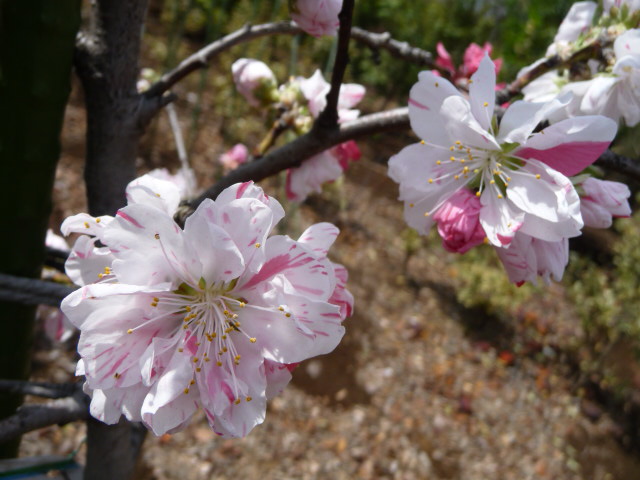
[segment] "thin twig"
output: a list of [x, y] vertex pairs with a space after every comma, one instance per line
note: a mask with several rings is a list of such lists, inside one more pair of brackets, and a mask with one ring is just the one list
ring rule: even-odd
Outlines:
[[31, 431], [41, 428], [56, 424], [61, 425], [77, 420], [89, 418], [89, 412], [88, 408], [90, 400], [88, 396], [84, 393], [78, 383], [78, 387], [72, 396], [55, 400], [44, 404], [34, 404], [24, 405], [17, 410], [16, 414], [0, 421], [0, 443], [4, 443]]
[[365, 45], [374, 50], [384, 49], [390, 52], [394, 58], [401, 59], [427, 68], [434, 69], [438, 68], [434, 61], [431, 53], [425, 50], [412, 46], [408, 43], [399, 41], [392, 38], [390, 32], [376, 33], [367, 31], [358, 27], [352, 27], [351, 36], [354, 40]]
[[640, 182], [640, 160], [630, 158], [617, 154], [610, 150], [606, 150], [596, 162], [598, 166], [621, 173], [634, 180]]
[[350, 39], [354, 0], [344, 0], [339, 17], [340, 24], [338, 33], [337, 52], [333, 66], [330, 91], [326, 94], [326, 106], [315, 123], [314, 128], [335, 129], [338, 124], [338, 106], [339, 94], [342, 84], [345, 72], [349, 62], [349, 43]]
[[5, 393], [32, 395], [46, 398], [55, 399], [69, 397], [75, 394], [79, 387], [79, 383], [65, 383], [61, 384], [57, 383], [39, 382], [35, 382], [19, 380], [12, 380], [0, 379], [0, 392]]
[[53, 306], [59, 306], [62, 299], [78, 288], [74, 287], [41, 280], [15, 276], [0, 273], [0, 301], [8, 301], [32, 305], [36, 305], [41, 304]]
[[207, 67], [211, 59], [234, 46], [251, 40], [266, 36], [280, 34], [296, 34], [301, 32], [300, 28], [287, 21], [256, 25], [247, 25], [240, 29], [213, 42], [190, 56], [181, 62], [176, 68], [165, 74], [144, 93], [146, 98], [152, 98], [160, 96], [166, 92], [182, 79], [192, 72]]

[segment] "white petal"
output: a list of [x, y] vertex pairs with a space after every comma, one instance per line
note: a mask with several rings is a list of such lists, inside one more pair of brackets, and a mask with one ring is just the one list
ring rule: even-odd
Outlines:
[[474, 117], [485, 131], [490, 132], [491, 126], [495, 104], [495, 89], [496, 81], [495, 64], [486, 53], [477, 70], [473, 75], [469, 87], [469, 101]]

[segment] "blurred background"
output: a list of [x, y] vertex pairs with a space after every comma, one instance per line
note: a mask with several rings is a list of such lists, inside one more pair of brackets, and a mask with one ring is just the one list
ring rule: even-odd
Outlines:
[[[302, 364], [295, 372], [292, 385], [270, 403], [265, 423], [243, 440], [220, 440], [213, 434], [199, 414], [188, 429], [172, 436], [148, 437], [137, 479], [224, 479], [231, 478], [294, 479], [550, 479], [629, 480], [640, 477], [640, 216], [618, 220], [612, 230], [588, 230], [572, 243], [571, 261], [561, 284], [511, 286], [491, 247], [479, 247], [462, 256], [445, 252], [435, 231], [425, 239], [405, 226], [395, 184], [385, 176], [387, 159], [416, 138], [408, 131], [403, 134], [381, 134], [358, 142], [364, 155], [341, 178], [301, 205], [286, 202], [282, 175], [262, 183], [267, 192], [281, 200], [288, 214], [278, 231], [296, 237], [312, 222], [331, 221], [343, 231], [332, 251], [334, 261], [346, 264], [350, 273], [349, 287], [356, 298], [355, 315], [346, 321], [347, 337], [334, 353]], [[544, 55], [572, 1], [514, 0], [370, 0], [356, 2], [354, 25], [376, 32], [390, 31], [393, 37], [434, 53], [437, 41], [443, 42], [457, 66], [470, 42], [493, 44], [493, 57], [505, 60], [498, 80], [511, 82], [519, 70]], [[241, 45], [215, 59], [208, 70], [194, 73], [177, 86], [175, 107], [191, 164], [203, 189], [223, 174], [217, 158], [237, 142], [255, 148], [267, 132], [264, 115], [251, 108], [234, 89], [230, 65], [240, 56], [266, 61], [282, 84], [292, 75], [309, 77], [319, 67], [328, 79], [335, 51], [335, 39], [298, 35], [267, 38]], [[145, 77], [152, 80], [204, 45], [246, 24], [289, 19], [286, 0], [151, 0], [145, 30], [141, 64]], [[352, 42], [350, 66], [345, 81], [364, 84], [368, 92], [359, 107], [364, 114], [405, 105], [419, 68]], [[66, 115], [62, 156], [56, 178], [51, 226], [56, 232], [65, 216], [86, 210], [82, 182], [85, 124], [82, 89], [76, 80]], [[139, 153], [139, 173], [160, 167], [177, 170], [179, 163], [168, 116], [163, 113], [151, 124]], [[73, 340], [58, 345], [41, 334], [34, 363], [34, 379], [70, 381], [74, 371]], [[81, 444], [84, 426], [76, 424], [33, 432], [22, 442], [22, 455], [71, 452]], [[635, 131], [624, 131], [614, 149], [637, 159], [640, 149]], [[626, 180], [608, 173], [607, 179]], [[636, 196], [638, 184], [629, 184]]]

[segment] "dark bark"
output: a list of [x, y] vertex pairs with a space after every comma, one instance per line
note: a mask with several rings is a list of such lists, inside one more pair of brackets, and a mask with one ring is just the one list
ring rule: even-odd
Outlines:
[[76, 70], [84, 88], [87, 113], [86, 159], [85, 174], [89, 211], [93, 215], [114, 214], [116, 210], [125, 204], [125, 187], [135, 176], [135, 161], [139, 141], [147, 121], [143, 107], [144, 103], [136, 88], [139, 71], [138, 59], [140, 50], [141, 35], [147, 4], [147, 0], [104, 0], [96, 2], [93, 8], [91, 28], [78, 36], [75, 61]]
[[[139, 72], [139, 56], [142, 31], [148, 0], [99, 0], [93, 6], [91, 28], [78, 37], [75, 61], [76, 69], [84, 88], [88, 123], [87, 127], [85, 177], [89, 210], [92, 215], [113, 214], [125, 204], [125, 187], [135, 176], [135, 161], [140, 138], [150, 118], [162, 105], [162, 97], [150, 103], [137, 93], [136, 85]], [[99, 480], [132, 478], [135, 464], [140, 452], [145, 430], [122, 419], [118, 425], [109, 426], [92, 419], [88, 422], [87, 461], [84, 475], [86, 479]]]
[[[1, 0], [0, 5], [0, 134], [0, 164], [2, 168], [0, 195], [0, 214], [3, 220], [0, 248], [4, 253], [0, 259], [0, 272], [23, 277], [36, 278], [40, 276], [44, 254], [44, 241], [51, 208], [51, 195], [56, 165], [60, 151], [59, 137], [70, 88], [71, 63], [75, 36], [80, 22], [80, 0], [39, 0], [25, 1]], [[8, 379], [27, 379], [31, 360], [30, 351], [35, 311], [35, 307], [0, 300], [0, 318], [4, 331], [0, 339], [0, 377]], [[13, 415], [22, 401], [22, 394], [0, 394], [0, 419]], [[11, 442], [0, 446], [0, 457], [15, 456], [19, 442], [18, 436]]]

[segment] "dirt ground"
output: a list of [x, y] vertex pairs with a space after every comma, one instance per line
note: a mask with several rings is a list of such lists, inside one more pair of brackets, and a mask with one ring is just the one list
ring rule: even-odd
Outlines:
[[[295, 372], [292, 384], [269, 404], [266, 421], [243, 440], [217, 439], [200, 413], [186, 430], [171, 436], [147, 437], [137, 478], [152, 480], [249, 479], [456, 479], [464, 480], [487, 479], [515, 480], [538, 479], [629, 480], [640, 478], [640, 458], [622, 444], [624, 426], [612, 419], [603, 406], [587, 398], [562, 350], [567, 340], [583, 334], [560, 285], [552, 287], [546, 296], [508, 321], [460, 306], [455, 300], [453, 279], [466, 273], [455, 266], [456, 258], [428, 240], [414, 255], [408, 256], [402, 234], [405, 228], [396, 185], [386, 177], [386, 166], [369, 160], [392, 153], [395, 147], [365, 146], [363, 160], [352, 165], [341, 188], [312, 198], [287, 221], [293, 237], [314, 221], [333, 221], [343, 231], [331, 252], [333, 260], [347, 265], [350, 273], [349, 287], [356, 299], [355, 315], [346, 321], [347, 335], [334, 353], [303, 363]], [[58, 225], [65, 216], [85, 210], [82, 171], [84, 120], [77, 88], [67, 118], [63, 141], [64, 151], [55, 186], [55, 206], [51, 225]], [[24, 438], [21, 455], [67, 454], [81, 445], [85, 429], [80, 423], [33, 432]], [[73, 379], [73, 353], [41, 341], [34, 363], [34, 378], [61, 381]], [[202, 132], [191, 160], [204, 186], [213, 180], [212, 164], [223, 148], [214, 128]], [[161, 164], [172, 155], [172, 145], [151, 145], [147, 142], [141, 152], [141, 171]], [[157, 138], [170, 137], [165, 120], [159, 121]]]

